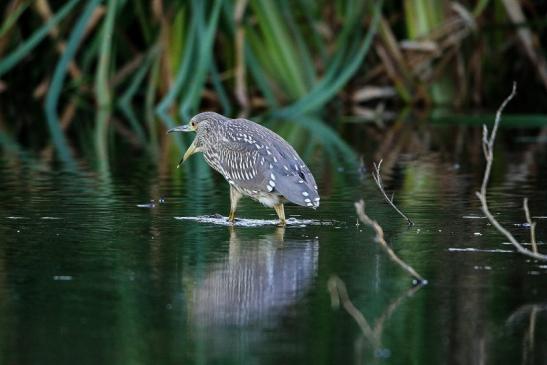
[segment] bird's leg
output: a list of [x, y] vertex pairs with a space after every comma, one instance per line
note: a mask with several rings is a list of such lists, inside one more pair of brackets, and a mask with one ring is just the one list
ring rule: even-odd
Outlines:
[[242, 196], [242, 194], [236, 189], [231, 185], [230, 186], [230, 211], [229, 215], [228, 220], [229, 221], [233, 223], [235, 222], [235, 214], [238, 202]]
[[280, 220], [278, 224], [280, 226], [285, 226], [286, 224], [286, 222], [284, 210], [284, 205], [281, 203], [273, 206]]

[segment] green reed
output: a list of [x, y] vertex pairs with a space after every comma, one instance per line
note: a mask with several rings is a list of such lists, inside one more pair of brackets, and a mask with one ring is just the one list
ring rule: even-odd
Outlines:
[[[470, 87], [475, 70], [467, 70], [455, 76], [458, 63], [474, 58], [474, 47], [465, 47], [468, 37], [446, 48], [446, 53], [425, 60], [426, 74], [433, 75], [426, 79], [416, 73], [425, 66], [413, 64], [400, 45], [402, 40], [443, 42], [445, 38], [434, 38], [435, 32], [458, 17], [449, 0], [406, 0], [397, 6], [392, 2], [348, 0], [326, 1], [213, 0], [161, 1], [135, 0], [72, 0], [55, 5], [49, 0], [10, 0], [0, 7], [0, 76], [10, 89], [17, 89], [13, 82], [23, 81], [28, 85], [35, 85], [35, 95], [43, 100], [52, 141], [63, 161], [71, 158], [65, 135], [78, 129], [79, 124], [66, 117], [69, 106], [77, 110], [98, 108], [102, 110], [94, 122], [95, 145], [107, 155], [107, 140], [113, 124], [113, 115], [121, 113], [123, 127], [142, 145], [157, 145], [163, 127], [171, 127], [201, 110], [216, 110], [234, 117], [239, 111], [268, 119], [282, 118], [296, 120], [295, 116], [311, 113], [319, 113], [342, 95], [353, 103], [352, 92], [373, 85], [392, 85], [400, 103], [446, 103], [454, 99], [453, 95], [464, 86]], [[485, 0], [468, 0], [461, 5], [475, 22], [484, 21], [508, 22], [497, 3]], [[390, 59], [378, 58], [379, 47], [384, 47]], [[46, 5], [52, 13], [46, 16], [38, 10]], [[501, 36], [491, 47], [500, 47], [504, 44]], [[485, 10], [495, 6], [497, 11], [493, 17]], [[44, 83], [47, 87], [45, 94], [37, 92]], [[184, 148], [182, 140], [176, 139], [178, 148]]]

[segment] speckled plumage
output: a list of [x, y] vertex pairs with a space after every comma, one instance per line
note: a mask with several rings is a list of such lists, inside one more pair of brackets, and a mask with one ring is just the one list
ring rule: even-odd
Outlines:
[[190, 122], [197, 134], [194, 142], [196, 152], [202, 152], [206, 161], [212, 168], [221, 173], [231, 186], [232, 192], [238, 200], [237, 194], [248, 196], [270, 207], [288, 201], [302, 206], [318, 208], [320, 200], [315, 180], [309, 169], [296, 152], [284, 139], [270, 130], [254, 122], [244, 119], [229, 119], [213, 112], [205, 112], [194, 116]]

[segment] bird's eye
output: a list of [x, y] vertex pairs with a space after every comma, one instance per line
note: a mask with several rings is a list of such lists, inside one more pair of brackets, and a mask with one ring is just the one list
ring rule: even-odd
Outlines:
[[196, 122], [195, 121], [191, 121], [191, 125], [194, 129], [196, 126]]

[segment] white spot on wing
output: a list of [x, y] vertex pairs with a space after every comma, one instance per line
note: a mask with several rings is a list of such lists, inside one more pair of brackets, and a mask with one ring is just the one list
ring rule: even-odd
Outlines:
[[308, 192], [304, 191], [303, 193], [302, 191], [302, 195], [306, 197], [309, 195]]
[[271, 174], [271, 179], [274, 180], [276, 179], [274, 174], [272, 172]]

